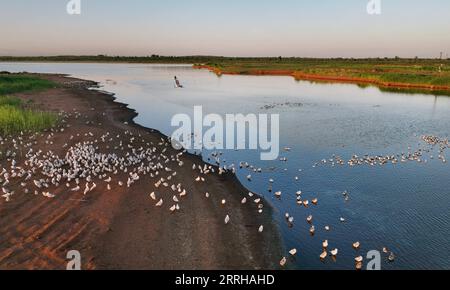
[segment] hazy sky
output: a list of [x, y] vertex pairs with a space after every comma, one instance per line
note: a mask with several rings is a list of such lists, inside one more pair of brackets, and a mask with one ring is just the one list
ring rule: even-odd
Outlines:
[[81, 15], [68, 15], [66, 11], [67, 0], [0, 0], [0, 55], [49, 55], [72, 54], [146, 55], [154, 54], [169, 55], [287, 56], [335, 57], [402, 56], [438, 57], [441, 51], [450, 56], [450, 0], [381, 0], [382, 15], [369, 15], [365, 9], [369, 0], [127, 0], [81, 0]]

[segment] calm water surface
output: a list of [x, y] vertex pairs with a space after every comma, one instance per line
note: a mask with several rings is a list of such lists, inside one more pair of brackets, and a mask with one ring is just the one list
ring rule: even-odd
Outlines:
[[[258, 151], [223, 151], [226, 164], [238, 164], [243, 160], [263, 169], [261, 174], [252, 173], [253, 179], [250, 183], [245, 177], [250, 173], [246, 169], [238, 170], [239, 179], [251, 190], [265, 196], [275, 209], [274, 217], [279, 225], [286, 251], [295, 247], [299, 253], [296, 259], [288, 260], [291, 267], [301, 269], [354, 269], [354, 257], [373, 249], [380, 250], [386, 245], [398, 256], [394, 263], [388, 263], [383, 256], [382, 269], [450, 269], [450, 167], [437, 159], [438, 151], [433, 151], [434, 159], [426, 155], [427, 163], [410, 162], [393, 165], [352, 167], [315, 164], [336, 154], [347, 160], [354, 154], [362, 155], [397, 154], [425, 146], [419, 136], [427, 134], [447, 138], [450, 134], [450, 97], [384, 93], [373, 87], [361, 88], [355, 85], [300, 82], [288, 77], [219, 76], [183, 65], [88, 64], [0, 63], [0, 70], [63, 73], [100, 82], [105, 90], [116, 93], [117, 98], [139, 112], [136, 122], [169, 134], [174, 131], [169, 122], [174, 114], [185, 113], [192, 115], [194, 105], [203, 105], [204, 113], [280, 113], [280, 145], [291, 147], [292, 151], [280, 153], [289, 161], [260, 161]], [[322, 242], [329, 239], [330, 248], [339, 248], [338, 260], [321, 262]], [[301, 189], [305, 199], [319, 198], [319, 206], [307, 208], [297, 206], [295, 193]], [[267, 191], [269, 178], [275, 179], [274, 191], [282, 190], [283, 196], [280, 201]], [[311, 238], [306, 218], [312, 213], [317, 233]], [[286, 211], [295, 217], [294, 228], [289, 228], [284, 217]], [[174, 89], [173, 75], [179, 77], [186, 89]], [[357, 252], [351, 246], [354, 241], [361, 241], [361, 250]], [[342, 191], [349, 191], [350, 201], [344, 202]], [[330, 232], [323, 231], [326, 224], [332, 228]], [[346, 223], [340, 223], [340, 217], [345, 217]], [[203, 155], [206, 161], [209, 154], [204, 151]]]

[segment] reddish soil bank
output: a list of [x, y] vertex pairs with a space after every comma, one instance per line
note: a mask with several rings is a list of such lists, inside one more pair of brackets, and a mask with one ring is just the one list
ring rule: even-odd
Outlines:
[[371, 84], [380, 87], [397, 89], [412, 90], [442, 91], [448, 91], [450, 95], [450, 86], [440, 86], [424, 84], [399, 83], [397, 82], [383, 82], [378, 80], [362, 78], [348, 77], [307, 74], [298, 71], [288, 70], [251, 70], [244, 73], [236, 72], [224, 72], [218, 68], [205, 65], [195, 65], [194, 68], [201, 69], [207, 69], [219, 76], [224, 74], [229, 75], [252, 75], [261, 76], [265, 75], [270, 76], [291, 76], [298, 80], [306, 80], [322, 82], [350, 83], [359, 84]]

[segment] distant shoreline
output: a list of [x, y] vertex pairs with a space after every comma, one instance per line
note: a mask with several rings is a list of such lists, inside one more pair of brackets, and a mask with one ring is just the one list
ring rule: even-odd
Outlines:
[[199, 69], [206, 69], [214, 73], [219, 76], [224, 75], [241, 75], [264, 76], [289, 76], [294, 78], [297, 80], [302, 80], [333, 83], [347, 83], [363, 85], [373, 85], [382, 88], [398, 89], [405, 92], [417, 90], [423, 90], [422, 93], [431, 93], [442, 94], [450, 96], [450, 86], [440, 86], [421, 84], [390, 82], [386, 82], [365, 78], [359, 78], [345, 77], [321, 75], [310, 74], [306, 74], [297, 71], [283, 70], [252, 70], [244, 72], [234, 71], [223, 71], [218, 68], [206, 65], [194, 65], [194, 68]]
[[450, 59], [391, 58], [302, 58], [292, 57], [288, 58], [278, 57], [232, 57], [210, 56], [162, 56], [156, 55], [145, 57], [126, 57], [99, 55], [97, 56], [59, 56], [37, 57], [16, 57], [0, 56], [0, 62], [65, 63], [150, 64], [168, 64], [191, 65], [198, 69], [207, 69], [219, 76], [224, 75], [251, 75], [290, 76], [298, 80], [303, 80], [319, 82], [344, 83], [350, 83], [365, 86], [373, 85], [383, 90], [406, 93], [419, 93], [450, 96]]

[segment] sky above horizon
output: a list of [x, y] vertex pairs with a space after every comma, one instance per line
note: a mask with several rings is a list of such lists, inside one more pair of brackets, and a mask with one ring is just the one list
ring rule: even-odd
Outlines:
[[81, 15], [69, 15], [66, 11], [67, 0], [0, 0], [0, 55], [95, 55], [99, 54], [118, 55], [201, 55], [335, 57], [438, 57], [441, 51], [447, 58], [450, 54], [450, 0], [381, 0], [381, 15], [368, 15], [366, 7], [370, 0], [156, 0], [81, 0]]

